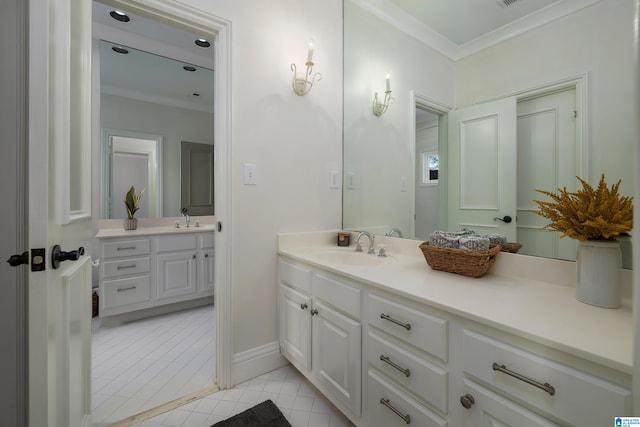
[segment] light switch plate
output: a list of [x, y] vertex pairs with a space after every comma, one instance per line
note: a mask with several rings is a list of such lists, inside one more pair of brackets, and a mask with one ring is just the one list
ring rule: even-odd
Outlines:
[[247, 185], [256, 185], [257, 183], [257, 175], [256, 164], [246, 163], [244, 165], [244, 184]]
[[338, 180], [338, 171], [330, 171], [329, 174], [329, 188], [333, 189], [337, 189], [339, 187]]
[[350, 172], [346, 174], [346, 185], [347, 189], [355, 189], [355, 173], [351, 172]]

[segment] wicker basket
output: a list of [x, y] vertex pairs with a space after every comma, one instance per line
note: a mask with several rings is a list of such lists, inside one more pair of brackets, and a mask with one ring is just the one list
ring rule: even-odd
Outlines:
[[483, 276], [490, 268], [494, 264], [497, 254], [501, 251], [501, 246], [496, 244], [491, 244], [489, 250], [480, 252], [461, 249], [439, 247], [430, 245], [429, 242], [423, 242], [419, 246], [423, 253], [427, 263], [432, 269], [454, 273], [475, 278]]
[[501, 251], [504, 252], [517, 253], [522, 246], [522, 244], [518, 243], [502, 243], [504, 244], [500, 244], [501, 248]]

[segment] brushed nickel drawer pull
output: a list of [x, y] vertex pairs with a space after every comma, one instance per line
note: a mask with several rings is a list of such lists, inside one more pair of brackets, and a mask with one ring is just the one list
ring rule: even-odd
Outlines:
[[117, 251], [124, 250], [132, 250], [136, 249], [136, 246], [129, 246], [125, 247], [117, 247], [116, 249]]
[[407, 378], [410, 377], [410, 369], [408, 368], [402, 368], [402, 367], [391, 360], [390, 357], [384, 355], [380, 355], [380, 360], [388, 364], [399, 371], [403, 373]]
[[380, 403], [385, 406], [393, 412], [398, 416], [404, 420], [406, 424], [410, 424], [411, 423], [411, 419], [409, 414], [404, 414], [399, 410], [394, 407], [390, 402], [389, 399], [381, 398], [380, 399]]
[[501, 372], [513, 377], [533, 386], [541, 389], [546, 392], [552, 396], [555, 394], [555, 388], [548, 383], [541, 383], [527, 377], [523, 375], [508, 369], [505, 365], [500, 365], [494, 362], [492, 365], [493, 370]]
[[133, 264], [131, 265], [117, 266], [118, 271], [119, 270], [124, 269], [135, 268], [136, 266], [136, 264]]
[[394, 319], [390, 316], [384, 313], [381, 313], [380, 316], [381, 319], [387, 320], [393, 323], [405, 328], [407, 331], [411, 330], [411, 324], [409, 323], [404, 323], [398, 320]]
[[122, 288], [118, 288], [117, 291], [118, 292], [131, 290], [135, 290], [136, 288], [136, 286], [129, 286], [131, 287]]

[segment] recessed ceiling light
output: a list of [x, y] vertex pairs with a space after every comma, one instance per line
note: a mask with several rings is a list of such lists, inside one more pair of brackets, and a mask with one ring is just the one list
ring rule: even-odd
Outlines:
[[114, 19], [120, 22], [129, 22], [130, 20], [129, 16], [128, 16], [123, 12], [118, 10], [114, 10], [110, 12], [110, 16]]
[[115, 52], [121, 54], [127, 54], [130, 52], [126, 49], [118, 46], [113, 46], [111, 49]]
[[196, 71], [196, 68], [192, 66], [188, 66], [186, 65], [184, 66], [183, 67], [183, 68], [185, 71], [194, 72]]
[[211, 46], [211, 43], [205, 39], [204, 38], [200, 38], [194, 41], [195, 44], [200, 47], [207, 48]]

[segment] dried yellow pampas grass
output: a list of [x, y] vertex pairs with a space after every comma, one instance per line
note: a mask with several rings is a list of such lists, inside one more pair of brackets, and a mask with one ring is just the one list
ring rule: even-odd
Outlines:
[[585, 181], [579, 177], [575, 177], [582, 183], [583, 188], [575, 192], [569, 192], [566, 188], [558, 189], [557, 193], [541, 190], [535, 190], [549, 197], [554, 201], [544, 201], [534, 200], [540, 209], [532, 211], [552, 221], [543, 228], [561, 232], [563, 237], [568, 237], [579, 240], [614, 240], [617, 236], [630, 231], [633, 227], [633, 198], [618, 195], [618, 191], [621, 180], [608, 188], [603, 174], [597, 188], [595, 190]]

